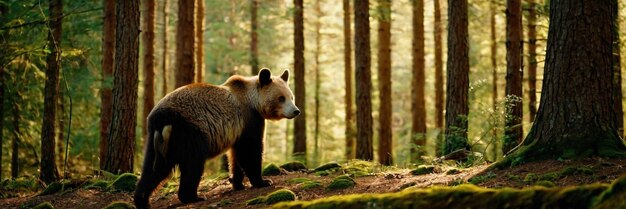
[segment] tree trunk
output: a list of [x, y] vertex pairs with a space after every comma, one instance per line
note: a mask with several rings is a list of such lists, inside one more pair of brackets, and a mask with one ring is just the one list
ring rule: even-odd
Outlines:
[[411, 152], [412, 157], [411, 162], [419, 162], [425, 153], [426, 138], [425, 138], [427, 129], [426, 124], [425, 97], [424, 91], [425, 79], [424, 26], [424, 4], [423, 0], [413, 0], [412, 3], [413, 15], [412, 24], [413, 28], [412, 65], [412, 100], [412, 123], [411, 136], [413, 140], [413, 146]]
[[109, 0], [104, 0], [104, 15], [103, 38], [103, 48], [102, 71], [101, 96], [100, 125], [100, 154], [99, 160], [100, 169], [104, 169], [104, 162], [107, 157], [106, 155], [108, 146], [109, 128], [110, 128], [112, 112], [112, 76], [114, 68], [115, 37], [115, 24], [116, 20], [115, 13], [115, 1]]
[[442, 40], [443, 28], [442, 30], [443, 25], [441, 19], [441, 15], [440, 0], [434, 0], [434, 39], [435, 47], [434, 51], [435, 57], [435, 123], [436, 128], [441, 132], [437, 136], [435, 148], [435, 152], [436, 156], [442, 156], [443, 136], [442, 132], [444, 125], [444, 86], [443, 63], [443, 45]]
[[389, 165], [393, 164], [393, 154], [392, 149], [393, 145], [392, 134], [392, 119], [391, 78], [391, 0], [379, 0], [377, 9], [379, 17], [378, 40], [378, 67], [379, 89], [379, 98], [380, 102], [379, 109], [379, 136], [378, 159], [380, 164], [385, 165]]
[[[12, 179], [16, 179], [18, 177], [19, 169], [18, 153], [18, 149], [20, 138], [20, 129], [19, 125], [20, 121], [20, 112], [19, 103], [15, 102], [13, 105], [13, 126], [14, 130], [13, 133], [14, 135], [12, 143], [12, 147], [11, 170], [11, 175]], [[15, 98], [19, 98], [19, 96], [16, 91], [16, 93]]]
[[133, 158], [135, 143], [135, 130], [137, 117], [136, 112], [137, 105], [138, 65], [138, 60], [140, 23], [139, 1], [116, 0], [116, 37], [115, 68], [114, 72], [112, 121], [109, 129], [111, 132], [108, 140], [109, 148], [107, 151], [107, 159], [105, 159], [104, 170], [114, 173], [133, 172]]
[[169, 7], [168, 0], [164, 0], [163, 2], [163, 6], [162, 10], [163, 14], [163, 46], [162, 51], [163, 49], [162, 60], [162, 86], [162, 97], [165, 97], [169, 91], [168, 90], [168, 76], [169, 78], [168, 70], [169, 61], [168, 63], [169, 54], [168, 52], [169, 50], [168, 45], [169, 39], [168, 41], [168, 36], [169, 30], [168, 32], [169, 20], [168, 21], [169, 13]]
[[457, 0], [448, 0], [448, 14], [449, 18], [448, 35], [447, 83], [446, 110], [446, 124], [445, 131], [446, 135], [444, 151], [444, 155], [460, 149], [471, 149], [467, 141], [468, 113], [469, 109], [468, 104], [469, 76], [469, 62], [468, 23], [468, 4], [467, 0], [455, 1]]
[[[6, 44], [5, 39], [7, 33], [6, 31], [2, 33], [2, 37], [0, 40], [0, 52], [4, 53], [0, 57], [0, 180], [3, 179], [2, 176], [3, 166], [2, 161], [3, 157], [3, 150], [2, 146], [4, 142], [4, 137], [3, 133], [4, 127], [4, 111], [5, 89], [5, 67], [4, 69], [5, 62], [5, 58], [6, 54], [5, 45]], [[7, 12], [7, 7], [4, 5], [0, 5], [0, 24], [4, 25], [6, 21], [5, 19]]]
[[55, 160], [55, 149], [56, 111], [58, 98], [59, 84], [59, 75], [61, 60], [62, 21], [63, 11], [63, 7], [62, 0], [51, 0], [49, 5], [50, 19], [49, 25], [50, 29], [48, 36], [48, 45], [50, 52], [47, 57], [47, 63], [44, 102], [44, 112], [41, 137], [41, 152], [40, 179], [47, 183], [55, 181], [59, 178]]
[[258, 26], [257, 15], [259, 3], [259, 0], [251, 0], [251, 37], [250, 46], [251, 58], [250, 62], [251, 68], [251, 75], [257, 75], [259, 71], [258, 48], [258, 35], [257, 30]]
[[314, 154], [313, 156], [314, 164], [319, 164], [319, 137], [320, 127], [319, 123], [320, 113], [320, 86], [321, 82], [320, 75], [320, 65], [321, 45], [321, 32], [320, 34], [321, 26], [321, 19], [323, 15], [321, 9], [320, 4], [320, 0], [316, 0], [314, 7], [316, 14], [317, 18], [314, 25], [315, 35], [315, 50], [314, 54], [315, 70], [314, 68], [315, 76], [315, 93], [314, 97], [315, 107], [315, 119], [314, 142]]
[[196, 49], [196, 67], [197, 69], [196, 82], [203, 82], [204, 72], [204, 50], [203, 46], [204, 46], [203, 34], [204, 30], [205, 10], [205, 0], [197, 0], [196, 23], [196, 27], [195, 34], [197, 42]]
[[621, 43], [619, 35], [619, 14], [618, 10], [619, 8], [617, 2], [613, 9], [613, 16], [615, 20], [612, 32], [614, 36], [613, 49], [613, 67], [614, 73], [613, 77], [614, 95], [614, 107], [616, 111], [617, 123], [618, 133], [621, 138], [625, 137], [624, 136], [624, 126], [622, 96], [621, 59], [621, 54], [620, 49]]
[[529, 99], [528, 103], [529, 111], [529, 121], [530, 123], [534, 122], [535, 117], [537, 108], [536, 109], [537, 99], [536, 83], [537, 57], [536, 46], [537, 38], [536, 30], [537, 14], [536, 9], [537, 5], [535, 0], [527, 0], [528, 4], [528, 19], [527, 17], [528, 30], [527, 34], [528, 38], [528, 48], [529, 52], [528, 63], [528, 85]]
[[536, 160], [549, 159], [564, 159], [594, 156], [607, 157], [626, 157], [626, 147], [617, 132], [617, 115], [613, 103], [613, 94], [615, 90], [613, 82], [613, 61], [612, 56], [613, 42], [617, 38], [612, 31], [615, 23], [613, 10], [616, 5], [616, 0], [608, 1], [579, 1], [551, 0], [550, 5], [550, 18], [544, 79], [540, 103], [535, 122], [526, 138], [521, 145], [517, 147], [500, 163], [496, 167], [508, 166]]
[[346, 147], [345, 158], [348, 160], [355, 158], [355, 141], [354, 118], [353, 101], [352, 66], [351, 23], [350, 18], [351, 14], [350, 9], [350, 0], [343, 0], [343, 16], [344, 55], [344, 70], [345, 90], [345, 94], [344, 98], [345, 102], [345, 111], [346, 115], [345, 122], [345, 127]]
[[305, 82], [304, 78], [305, 74], [304, 56], [303, 15], [303, 0], [294, 0], [294, 59], [295, 89], [295, 103], [300, 109], [302, 113], [299, 117], [295, 118], [294, 133], [294, 143], [293, 154], [295, 159], [306, 163], [306, 127], [305, 94]]
[[142, 124], [142, 136], [147, 140], [147, 120], [146, 120], [154, 105], [154, 92], [155, 70], [154, 72], [155, 64], [155, 22], [156, 4], [155, 0], [145, 0], [144, 3], [146, 7], [143, 16], [144, 30], [142, 34], [143, 48], [144, 46], [143, 55], [143, 72], [144, 80], [143, 113], [143, 117], [141, 118]]
[[[66, 116], [65, 107], [64, 93], [67, 93], [64, 91], [60, 90], [59, 92], [59, 96], [57, 104], [58, 106], [57, 107], [59, 112], [57, 119], [58, 132], [56, 138], [57, 139], [55, 144], [57, 151], [56, 160], [63, 169], [63, 165], [64, 165], [63, 161], [64, 157], [64, 136]], [[65, 169], [64, 171], [66, 172], [61, 173], [61, 178], [65, 178], [69, 175]]]
[[[496, 33], [496, 13], [497, 11], [495, 2], [490, 2], [490, 9], [491, 12], [490, 17], [490, 26], [491, 44], [490, 48], [491, 52], [492, 82], [492, 106], [495, 116], [499, 115], [495, 112], [498, 110], [498, 80], [497, 51], [497, 45], [498, 45]], [[497, 161], [498, 155], [498, 145], [499, 141], [498, 134], [497, 123], [494, 123], [492, 129], [492, 141], [491, 145], [492, 155], [493, 162]]]
[[194, 38], [195, 33], [194, 18], [194, 4], [195, 0], [178, 0], [178, 18], [176, 38], [176, 64], [175, 75], [176, 79], [175, 84], [175, 88], [177, 88], [194, 82], [195, 63], [194, 61], [195, 55]]
[[506, 11], [506, 32], [507, 64], [506, 85], [505, 89], [506, 101], [505, 135], [502, 148], [503, 153], [507, 153], [521, 142], [523, 138], [522, 121], [523, 117], [522, 106], [522, 100], [523, 96], [522, 91], [522, 78], [523, 74], [522, 67], [522, 33], [521, 29], [522, 25], [521, 12], [521, 0], [507, 0]]
[[357, 129], [356, 152], [356, 158], [364, 160], [373, 160], [373, 143], [372, 116], [371, 87], [372, 83], [371, 74], [370, 30], [369, 21], [369, 0], [354, 0], [355, 21], [355, 60], [356, 66], [355, 71], [356, 93], [356, 104], [357, 108], [356, 115]]

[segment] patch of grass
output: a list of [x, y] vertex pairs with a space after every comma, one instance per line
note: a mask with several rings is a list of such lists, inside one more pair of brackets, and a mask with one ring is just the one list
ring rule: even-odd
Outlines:
[[420, 165], [415, 169], [410, 172], [413, 175], [421, 175], [433, 173], [435, 169], [435, 166], [431, 165]]
[[332, 182], [325, 188], [328, 190], [337, 190], [344, 189], [348, 188], [353, 187], [357, 184], [356, 183], [353, 179], [346, 175], [340, 175], [332, 180]]
[[372, 176], [380, 166], [380, 164], [373, 162], [366, 161], [360, 160], [352, 160], [345, 164], [345, 165], [343, 169], [344, 173], [350, 174], [351, 176], [355, 177]]
[[508, 173], [506, 175], [505, 173], [505, 177], [510, 181], [521, 182], [522, 180], [520, 176]]
[[546, 180], [542, 180], [535, 182], [534, 185], [539, 186], [547, 187], [549, 188], [554, 187], [557, 185], [554, 182]]
[[262, 173], [263, 176], [273, 176], [280, 175], [283, 173], [280, 168], [276, 165], [272, 163], [270, 163], [263, 168]]
[[567, 176], [579, 174], [580, 175], [592, 175], [596, 172], [591, 167], [587, 166], [576, 167], [574, 166], [570, 166], [565, 168], [564, 168], [559, 174], [561, 178]]
[[294, 171], [307, 170], [306, 164], [305, 166], [302, 162], [296, 161], [291, 161], [293, 162], [288, 162], [284, 164], [281, 165], [280, 168], [284, 169], [284, 170], [292, 172]]
[[543, 174], [538, 177], [538, 180], [541, 181], [553, 181], [557, 180], [561, 178], [559, 173], [557, 172], [550, 172]]
[[130, 203], [123, 201], [116, 201], [111, 203], [102, 209], [135, 209], [135, 206]]
[[317, 172], [326, 171], [337, 168], [342, 168], [340, 167], [342, 166], [335, 162], [331, 162], [320, 166], [314, 169], [313, 171], [317, 173]]
[[280, 202], [289, 201], [293, 201], [297, 198], [296, 197], [295, 193], [290, 190], [286, 189], [281, 189], [268, 194], [267, 197], [265, 199], [265, 203], [269, 205], [274, 204]]
[[137, 176], [131, 173], [125, 173], [116, 178], [108, 188], [112, 191], [117, 191], [130, 192], [134, 191], [138, 180]]
[[39, 189], [38, 181], [36, 177], [30, 178], [24, 177], [20, 177], [15, 179], [6, 179], [0, 183], [0, 198], [4, 198], [17, 197], [21, 194], [27, 193], [31, 193]]
[[496, 174], [492, 173], [493, 172], [488, 172], [488, 173], [483, 175], [477, 176], [475, 176], [469, 179], [468, 182], [472, 184], [478, 184], [482, 183], [486, 181], [497, 177]]
[[302, 189], [303, 190], [307, 190], [320, 187], [322, 186], [321, 182], [315, 181], [305, 181], [307, 182], [303, 182], [298, 188]]
[[51, 203], [46, 201], [46, 202], [41, 203], [33, 207], [32, 209], [54, 209], [54, 207]]

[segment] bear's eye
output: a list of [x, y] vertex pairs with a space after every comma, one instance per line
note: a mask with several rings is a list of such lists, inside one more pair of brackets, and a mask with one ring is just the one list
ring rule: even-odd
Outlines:
[[278, 99], [280, 103], [283, 103], [285, 101], [285, 97], [283, 96], [279, 96]]

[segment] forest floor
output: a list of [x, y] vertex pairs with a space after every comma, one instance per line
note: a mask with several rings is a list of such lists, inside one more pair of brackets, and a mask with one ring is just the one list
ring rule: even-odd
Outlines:
[[[414, 175], [411, 169], [404, 169], [393, 167], [384, 167], [361, 161], [356, 161], [340, 165], [343, 167], [321, 172], [303, 171], [287, 172], [280, 175], [266, 177], [273, 181], [273, 186], [262, 188], [249, 188], [249, 183], [244, 191], [232, 191], [227, 179], [206, 177], [200, 186], [199, 195], [207, 200], [191, 204], [181, 204], [177, 198], [176, 191], [177, 180], [172, 180], [152, 195], [151, 202], [152, 208], [264, 208], [270, 206], [265, 204], [248, 205], [247, 201], [257, 197], [266, 195], [279, 189], [288, 189], [294, 192], [298, 200], [312, 200], [336, 195], [370, 193], [386, 193], [399, 191], [407, 187], [425, 188], [437, 185], [442, 186], [451, 186], [466, 183], [471, 183], [482, 187], [495, 188], [509, 187], [521, 188], [539, 185], [547, 187], [584, 185], [597, 182], [602, 183], [610, 183], [622, 175], [626, 173], [626, 159], [606, 159], [596, 158], [592, 159], [534, 162], [503, 170], [486, 171], [488, 164], [477, 165], [467, 168], [458, 168], [452, 163], [435, 164], [431, 173], [419, 175]], [[99, 189], [88, 189], [84, 186], [77, 186], [76, 188], [68, 189], [49, 195], [38, 195], [40, 191], [8, 190], [0, 191], [4, 196], [8, 195], [17, 197], [0, 199], [0, 208], [29, 208], [44, 202], [48, 202], [56, 208], [103, 208], [115, 201], [121, 201], [132, 202], [132, 192], [112, 192]], [[327, 188], [334, 178], [346, 174], [351, 174], [356, 184], [349, 188], [332, 190]], [[317, 182], [319, 186], [308, 188], [303, 186], [307, 182]]]

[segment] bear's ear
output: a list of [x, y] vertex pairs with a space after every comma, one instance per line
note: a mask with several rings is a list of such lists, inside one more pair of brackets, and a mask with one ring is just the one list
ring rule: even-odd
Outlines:
[[266, 85], [272, 82], [270, 69], [264, 68], [260, 70], [258, 75], [260, 84], [263, 86], [264, 85]]
[[282, 77], [280, 78], [286, 82], [288, 82], [289, 78], [289, 71], [287, 68], [280, 77]]

